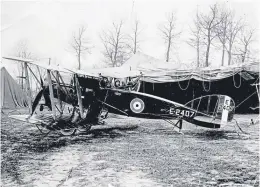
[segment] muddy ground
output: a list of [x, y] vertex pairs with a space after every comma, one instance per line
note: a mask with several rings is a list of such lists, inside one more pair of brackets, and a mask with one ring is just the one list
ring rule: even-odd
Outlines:
[[15, 121], [11, 123], [10, 119], [3, 115], [1, 123], [1, 186], [89, 186], [93, 187], [98, 186], [110, 187], [141, 186], [147, 187], [156, 186], [259, 186], [259, 125], [249, 125], [251, 118], [256, 119], [257, 115], [235, 115], [241, 127], [250, 134], [237, 134], [233, 126], [229, 126], [223, 130], [217, 131], [197, 127], [184, 122], [184, 136], [174, 131], [172, 126], [161, 120], [150, 120], [122, 117], [113, 117], [106, 120], [107, 125], [94, 127], [89, 134], [79, 133], [71, 137], [61, 137], [58, 133], [53, 133], [43, 139], [35, 126]]

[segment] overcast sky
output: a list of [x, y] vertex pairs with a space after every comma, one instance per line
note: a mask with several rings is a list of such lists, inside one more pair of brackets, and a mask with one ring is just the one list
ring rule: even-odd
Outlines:
[[[143, 30], [141, 36], [140, 51], [148, 55], [161, 59], [165, 59], [165, 47], [164, 42], [161, 38], [158, 27], [165, 19], [167, 12], [175, 11], [177, 16], [177, 30], [182, 31], [180, 39], [176, 42], [172, 57], [172, 62], [189, 63], [195, 60], [196, 56], [195, 49], [191, 48], [186, 42], [189, 36], [189, 29], [192, 25], [192, 21], [196, 13], [197, 7], [200, 12], [207, 12], [209, 9], [209, 5], [213, 5], [217, 1], [209, 0], [170, 0], [166, 1], [158, 0], [116, 0], [88, 0], [84, 1], [12, 1], [1, 1], [1, 55], [6, 56], [14, 54], [17, 43], [22, 40], [27, 40], [30, 51], [39, 58], [52, 58], [52, 62], [58, 64], [68, 67], [77, 67], [77, 57], [70, 51], [69, 42], [71, 39], [73, 32], [77, 30], [79, 26], [83, 25], [87, 27], [86, 35], [89, 39], [93, 47], [91, 54], [84, 55], [83, 64], [83, 68], [96, 64], [101, 64], [103, 59], [101, 52], [103, 48], [99, 36], [102, 31], [111, 27], [113, 21], [116, 22], [120, 20], [124, 20], [124, 31], [129, 33], [131, 29], [133, 21], [137, 18], [141, 23]], [[244, 19], [250, 25], [259, 30], [259, 5], [258, 0], [231, 0], [227, 1], [218, 1], [221, 5], [225, 4], [225, 6], [236, 12], [236, 17]], [[210, 58], [211, 62], [217, 65], [221, 63], [216, 51]]]

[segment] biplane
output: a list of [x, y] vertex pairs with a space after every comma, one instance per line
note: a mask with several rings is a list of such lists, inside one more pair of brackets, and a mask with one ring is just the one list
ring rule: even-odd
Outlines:
[[[140, 72], [136, 72], [132, 71], [127, 73], [109, 73], [104, 70], [90, 70], [89, 72], [75, 71], [55, 66], [47, 66], [37, 63], [32, 60], [13, 57], [3, 57], [6, 59], [17, 61], [24, 64], [26, 88], [29, 104], [29, 115], [12, 115], [11, 118], [33, 124], [43, 133], [47, 135], [50, 131], [57, 131], [64, 135], [73, 135], [77, 130], [82, 131], [89, 131], [92, 125], [102, 125], [109, 113], [140, 118], [161, 119], [166, 121], [177, 128], [177, 132], [181, 132], [183, 120], [198, 126], [209, 128], [218, 129], [223, 127], [228, 123], [232, 121], [235, 110], [235, 104], [232, 98], [226, 95], [209, 95], [200, 97], [183, 104], [153, 95], [140, 92], [140, 86], [142, 79], [145, 75]], [[32, 98], [29, 80], [29, 74], [30, 72], [41, 86], [40, 90], [32, 100]], [[38, 68], [43, 68], [46, 73], [45, 78], [39, 76], [29, 67], [34, 66]], [[69, 75], [70, 80], [65, 81], [63, 74]]]

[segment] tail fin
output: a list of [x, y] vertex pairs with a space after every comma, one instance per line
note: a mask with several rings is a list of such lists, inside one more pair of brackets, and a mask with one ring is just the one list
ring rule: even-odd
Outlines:
[[235, 104], [232, 98], [228, 96], [222, 95], [218, 97], [220, 98], [219, 99], [217, 109], [217, 118], [221, 119], [221, 121], [223, 125], [232, 120], [235, 110]]
[[[230, 97], [226, 95], [221, 95], [215, 94], [213, 95], [208, 95], [197, 98], [192, 100], [185, 104], [187, 106], [191, 108], [196, 111], [197, 111], [197, 114], [194, 120], [207, 123], [212, 123], [211, 127], [212, 125], [214, 128], [214, 124], [219, 124], [217, 125], [222, 126], [226, 124], [232, 120], [235, 110], [235, 105], [234, 100]], [[210, 127], [210, 124], [207, 125]]]

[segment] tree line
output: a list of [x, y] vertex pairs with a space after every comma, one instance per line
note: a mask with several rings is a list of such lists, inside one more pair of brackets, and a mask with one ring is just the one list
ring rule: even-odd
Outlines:
[[[196, 50], [196, 67], [207, 67], [212, 63], [211, 59], [213, 49], [221, 52], [221, 65], [225, 65], [225, 59], [227, 60], [227, 64], [230, 65], [233, 63], [238, 62], [244, 63], [248, 59], [252, 52], [251, 45], [255, 40], [255, 30], [246, 24], [245, 20], [235, 18], [235, 12], [223, 7], [218, 4], [211, 5], [206, 13], [201, 12], [197, 9], [192, 25], [190, 25], [189, 37], [185, 42]], [[124, 22], [122, 21], [112, 23], [110, 28], [105, 29], [100, 33], [99, 37], [103, 47], [102, 54], [106, 63], [113, 67], [120, 66], [141, 48], [141, 34], [143, 31], [140, 20], [135, 20], [130, 30], [126, 33], [123, 29], [125, 26]], [[161, 38], [164, 42], [165, 48], [165, 61], [170, 62], [172, 52], [176, 42], [178, 41], [182, 33], [177, 27], [177, 18], [175, 12], [169, 12], [166, 16], [164, 21], [157, 27]], [[81, 26], [76, 30], [71, 39], [69, 44], [78, 61], [77, 68], [81, 70], [83, 55], [90, 54], [92, 47], [91, 43], [88, 38], [87, 31], [87, 27]], [[24, 48], [17, 54], [22, 57], [28, 57], [28, 54], [24, 54]]]
[[214, 47], [221, 50], [221, 64], [223, 67], [225, 60], [225, 54], [229, 55], [228, 56], [228, 65], [231, 65], [233, 56], [237, 60], [235, 61], [243, 63], [245, 62], [246, 57], [249, 57], [250, 50], [250, 46], [254, 40], [255, 29], [250, 28], [242, 19], [235, 19], [235, 12], [224, 8], [220, 8], [218, 4], [214, 4], [213, 6], [210, 6], [210, 10], [207, 14], [199, 13], [198, 10], [194, 22], [194, 26], [191, 30], [191, 34], [192, 36], [188, 42], [188, 44], [195, 48], [197, 53], [197, 67], [202, 66], [209, 66], [210, 62], [210, 52], [212, 47]]

